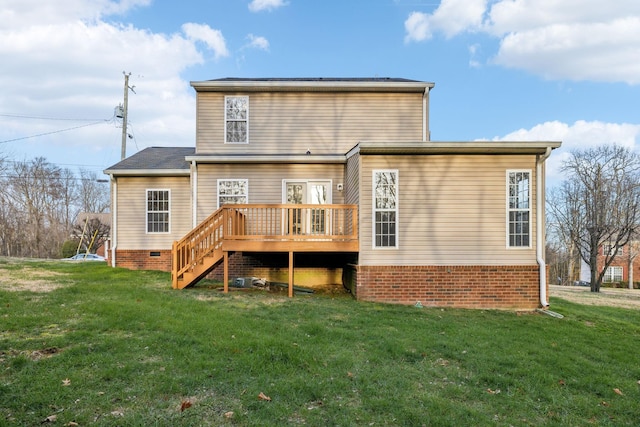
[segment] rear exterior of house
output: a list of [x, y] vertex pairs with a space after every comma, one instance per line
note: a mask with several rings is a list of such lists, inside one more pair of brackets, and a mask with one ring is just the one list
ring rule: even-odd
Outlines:
[[111, 175], [113, 216], [111, 262], [120, 267], [171, 270], [174, 288], [188, 287], [204, 276], [217, 277], [227, 283], [230, 277], [252, 276], [309, 286], [342, 283], [360, 300], [449, 307], [529, 309], [546, 305], [546, 268], [544, 264], [544, 161], [559, 142], [436, 142], [429, 139], [429, 93], [434, 84], [404, 79], [373, 78], [369, 79], [223, 79], [192, 83], [197, 95], [196, 148], [155, 147], [146, 149], [104, 171]]

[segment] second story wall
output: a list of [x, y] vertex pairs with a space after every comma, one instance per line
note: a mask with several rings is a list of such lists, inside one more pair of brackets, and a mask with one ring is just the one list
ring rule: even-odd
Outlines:
[[[312, 154], [344, 154], [362, 140], [419, 141], [423, 139], [423, 118], [424, 108], [422, 93], [334, 92], [197, 92], [197, 121], [196, 154], [268, 154], [301, 155], [310, 150]], [[248, 143], [225, 143], [225, 96], [248, 96]]]

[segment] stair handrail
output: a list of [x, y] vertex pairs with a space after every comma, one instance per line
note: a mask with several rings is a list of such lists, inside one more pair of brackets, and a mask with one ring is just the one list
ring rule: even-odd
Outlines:
[[186, 272], [212, 253], [215, 249], [220, 247], [224, 239], [225, 209], [219, 208], [178, 241], [174, 241], [172, 251], [172, 284], [175, 289], [178, 285], [178, 279]]

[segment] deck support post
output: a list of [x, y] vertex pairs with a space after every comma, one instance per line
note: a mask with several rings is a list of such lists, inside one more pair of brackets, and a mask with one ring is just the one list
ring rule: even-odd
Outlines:
[[172, 264], [171, 268], [172, 274], [172, 288], [177, 290], [178, 286], [177, 268], [178, 264], [177, 245], [177, 241], [174, 241], [172, 245]]
[[288, 280], [288, 294], [289, 298], [293, 298], [293, 281], [294, 273], [293, 269], [294, 263], [294, 255], [293, 251], [289, 251], [289, 259]]
[[229, 289], [228, 284], [228, 273], [229, 275], [228, 266], [228, 251], [224, 251], [223, 254], [223, 278], [224, 294], [228, 293]]

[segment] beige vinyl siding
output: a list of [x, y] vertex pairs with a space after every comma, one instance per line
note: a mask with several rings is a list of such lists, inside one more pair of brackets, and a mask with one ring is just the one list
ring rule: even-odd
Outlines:
[[337, 184], [343, 183], [344, 165], [339, 164], [204, 164], [198, 164], [198, 195], [197, 222], [202, 221], [217, 209], [217, 179], [248, 179], [248, 187], [249, 191], [248, 198], [250, 204], [282, 203], [283, 179], [290, 180], [331, 180], [332, 190], [332, 204], [344, 204], [344, 192], [337, 191]]
[[359, 166], [360, 162], [360, 158], [357, 154], [348, 158], [345, 170], [345, 181], [344, 185], [345, 199], [345, 203], [350, 204], [358, 204], [360, 195], [359, 184], [360, 179], [359, 176], [360, 170]]
[[[228, 154], [240, 152], [251, 154], [267, 153], [272, 154], [304, 154], [309, 148], [313, 154], [344, 154], [362, 140], [378, 140], [413, 141], [422, 139], [422, 94], [408, 93], [241, 93], [236, 94], [201, 92], [197, 94], [197, 121], [196, 150], [197, 154]], [[225, 95], [249, 96], [249, 144], [224, 144], [224, 99]]]
[[[535, 264], [535, 156], [428, 155], [424, 156], [361, 156], [360, 210], [360, 265], [482, 265]], [[372, 173], [374, 169], [398, 169], [399, 175], [398, 249], [373, 249], [372, 234]], [[531, 170], [532, 199], [530, 248], [507, 249], [506, 198], [506, 170], [521, 169]]]
[[[189, 177], [118, 177], [117, 182], [117, 207], [118, 211], [117, 234], [117, 249], [171, 249], [174, 240], [178, 240], [191, 230], [191, 210], [190, 181]], [[170, 190], [170, 233], [147, 233], [146, 222], [146, 198], [148, 189]]]

